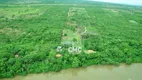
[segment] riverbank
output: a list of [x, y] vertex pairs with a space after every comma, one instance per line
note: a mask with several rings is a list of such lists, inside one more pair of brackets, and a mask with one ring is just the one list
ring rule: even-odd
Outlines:
[[26, 76], [18, 76], [14, 78], [4, 79], [0, 79], [1, 80], [95, 80], [93, 79], [100, 80], [141, 80], [142, 78], [141, 73], [142, 75], [142, 65], [141, 63], [138, 63], [130, 65], [125, 65], [123, 64], [119, 66], [113, 66], [105, 65], [107, 66], [99, 65], [97, 67], [97, 65], [84, 68], [73, 68], [65, 70], [63, 70], [59, 72], [52, 72], [37, 74], [30, 74]]

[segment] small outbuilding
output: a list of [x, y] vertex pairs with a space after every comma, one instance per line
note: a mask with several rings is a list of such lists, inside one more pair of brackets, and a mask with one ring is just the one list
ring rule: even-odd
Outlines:
[[57, 52], [61, 52], [62, 50], [62, 46], [58, 46], [57, 48]]
[[16, 53], [15, 58], [18, 58], [20, 56], [17, 54]]
[[73, 43], [70, 41], [65, 41], [61, 43], [64, 47], [71, 47]]

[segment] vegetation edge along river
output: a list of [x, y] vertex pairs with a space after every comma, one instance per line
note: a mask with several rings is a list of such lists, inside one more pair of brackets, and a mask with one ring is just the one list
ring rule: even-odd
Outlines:
[[0, 80], [40, 80], [38, 79], [47, 80], [58, 80], [56, 79], [61, 80], [88, 80], [86, 79], [93, 80], [95, 79], [100, 80], [141, 80], [142, 76], [141, 77], [142, 71], [142, 65], [141, 63], [138, 63], [129, 65], [121, 64], [120, 66], [108, 65], [96, 65], [83, 68], [79, 67], [81, 68], [72, 68], [64, 70], [62, 70], [59, 72], [52, 72], [54, 71], [46, 73], [33, 74], [29, 74], [26, 76], [17, 76], [13, 78], [9, 78], [1, 79]]
[[[86, 67], [92, 65], [118, 65], [122, 63], [130, 64], [133, 63], [142, 63], [142, 17], [142, 7], [137, 6], [121, 5], [105, 3], [91, 2], [79, 2], [74, 5], [38, 5], [37, 3], [27, 4], [19, 4], [20, 2], [16, 4], [10, 4], [11, 1], [6, 0], [6, 4], [0, 4], [0, 64], [0, 78], [8, 78], [13, 77], [17, 75], [25, 75], [35, 73], [39, 73], [53, 71], [59, 71], [63, 69], [71, 68]], [[24, 1], [27, 2], [27, 0]]]

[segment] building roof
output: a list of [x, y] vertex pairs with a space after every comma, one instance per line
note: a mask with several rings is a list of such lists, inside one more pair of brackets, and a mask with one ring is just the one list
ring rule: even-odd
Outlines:
[[70, 41], [66, 41], [62, 42], [62, 44], [72, 44], [72, 42]]
[[57, 46], [57, 49], [61, 49], [63, 47], [61, 46]]

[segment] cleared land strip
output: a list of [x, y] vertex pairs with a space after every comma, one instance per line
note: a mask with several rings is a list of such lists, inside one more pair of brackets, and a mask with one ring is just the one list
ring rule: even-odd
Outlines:
[[[86, 27], [89, 25], [89, 21], [88, 20], [90, 16], [88, 16], [87, 11], [86, 12], [85, 8], [82, 8], [73, 7], [69, 8], [68, 16], [67, 17], [67, 21], [65, 26], [67, 26], [63, 29], [62, 36], [62, 42], [60, 42], [64, 45], [68, 45], [68, 44], [73, 46], [74, 47], [79, 47], [84, 48], [84, 47], [82, 43], [81, 37], [86, 31]], [[88, 24], [86, 24], [87, 22]]]

